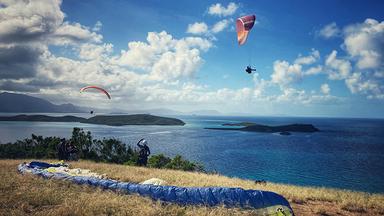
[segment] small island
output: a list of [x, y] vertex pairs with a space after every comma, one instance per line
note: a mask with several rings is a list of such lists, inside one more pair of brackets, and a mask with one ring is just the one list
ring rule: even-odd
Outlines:
[[216, 128], [206, 128], [204, 129], [221, 130], [235, 130], [246, 131], [255, 132], [274, 133], [279, 133], [282, 135], [290, 135], [290, 132], [305, 132], [310, 133], [320, 131], [319, 129], [315, 127], [311, 124], [294, 124], [275, 126], [270, 126], [258, 124], [247, 122], [242, 122], [240, 123], [231, 123], [221, 124], [224, 126], [243, 126], [245, 127], [237, 128], [230, 127]]
[[22, 121], [45, 122], [76, 122], [92, 124], [97, 124], [113, 126], [134, 125], [175, 125], [182, 126], [186, 124], [182, 120], [174, 118], [163, 117], [146, 114], [136, 114], [134, 115], [104, 115], [96, 116], [89, 118], [85, 118], [73, 116], [62, 116], [54, 117], [56, 116], [36, 115], [27, 115], [5, 116], [0, 116], [0, 121]]

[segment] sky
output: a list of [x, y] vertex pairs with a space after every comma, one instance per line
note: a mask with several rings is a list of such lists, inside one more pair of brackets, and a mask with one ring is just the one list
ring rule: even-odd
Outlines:
[[[72, 103], [77, 105], [112, 110], [141, 110], [163, 108], [186, 112], [197, 110], [216, 110], [227, 115], [283, 116], [355, 117], [384, 118], [384, 3], [380, 1], [343, 1], [339, 0], [305, 1], [279, 1], [275, 0], [235, 1], [172, 1], [74, 0], [0, 0], [0, 92], [4, 91], [27, 94], [47, 99], [55, 103]], [[237, 18], [249, 14], [256, 14], [256, 21], [244, 45], [238, 46], [235, 24]], [[112, 96], [111, 101], [97, 91], [80, 93], [79, 88], [93, 84], [106, 89]], [[252, 74], [247, 74], [244, 70], [248, 64], [258, 70]]]

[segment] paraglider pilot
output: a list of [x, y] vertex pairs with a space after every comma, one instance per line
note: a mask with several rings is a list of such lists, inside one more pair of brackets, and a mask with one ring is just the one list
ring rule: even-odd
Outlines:
[[147, 165], [148, 157], [150, 154], [150, 150], [148, 146], [146, 145], [148, 144], [146, 140], [144, 138], [138, 141], [137, 145], [140, 149], [139, 152], [139, 156], [138, 165], [141, 166], [145, 166]]
[[250, 73], [251, 75], [252, 71], [256, 71], [256, 69], [252, 69], [251, 66], [247, 66], [245, 70], [249, 75]]

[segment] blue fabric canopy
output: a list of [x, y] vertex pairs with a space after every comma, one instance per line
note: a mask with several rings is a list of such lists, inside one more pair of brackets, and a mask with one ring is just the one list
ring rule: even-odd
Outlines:
[[245, 190], [241, 188], [213, 187], [188, 187], [166, 186], [146, 185], [119, 181], [108, 179], [102, 179], [93, 177], [77, 176], [73, 176], [63, 173], [54, 173], [44, 170], [51, 165], [56, 168], [58, 164], [50, 164], [42, 162], [38, 162], [34, 161], [29, 164], [25, 163], [18, 165], [19, 172], [24, 173], [28, 172], [46, 178], [51, 178], [71, 181], [77, 184], [85, 184], [106, 189], [122, 191], [128, 193], [134, 193], [157, 200], [185, 205], [204, 205], [209, 206], [224, 205], [228, 207], [232, 207], [253, 208], [257, 214], [280, 215], [294, 215], [288, 201], [280, 195], [273, 192], [257, 190]]

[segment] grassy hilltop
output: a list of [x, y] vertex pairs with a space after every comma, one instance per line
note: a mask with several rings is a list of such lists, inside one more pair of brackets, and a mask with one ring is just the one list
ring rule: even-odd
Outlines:
[[[216, 215], [254, 215], [251, 209], [227, 208], [223, 207], [187, 206], [182, 206], [153, 201], [147, 198], [136, 195], [128, 195], [86, 186], [81, 186], [68, 182], [56, 180], [48, 180], [32, 175], [22, 175], [17, 172], [17, 165], [27, 160], [0, 160], [0, 189], [1, 193], [0, 200], [0, 215], [23, 215], [27, 214], [38, 215]], [[245, 189], [256, 189], [274, 191], [286, 197], [290, 202], [296, 215], [384, 215], [384, 195], [323, 188], [305, 187], [271, 183], [263, 184], [255, 184], [253, 181], [227, 177], [215, 174], [208, 174], [162, 169], [158, 169], [92, 162], [88, 161], [72, 162], [72, 167], [86, 168], [99, 173], [106, 173], [110, 178], [130, 182], [140, 182], [155, 177], [163, 179], [171, 185], [182, 186], [210, 186], [241, 187]]]

